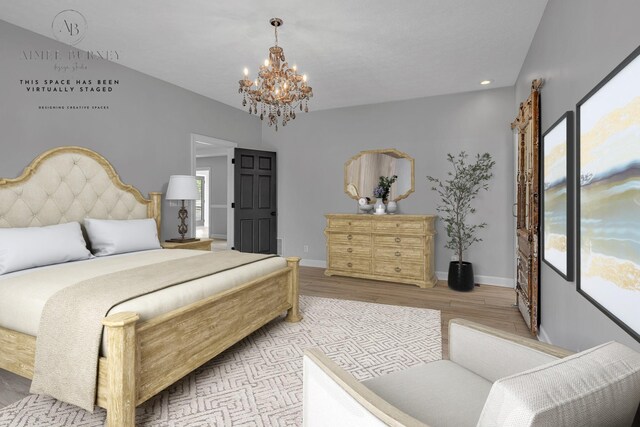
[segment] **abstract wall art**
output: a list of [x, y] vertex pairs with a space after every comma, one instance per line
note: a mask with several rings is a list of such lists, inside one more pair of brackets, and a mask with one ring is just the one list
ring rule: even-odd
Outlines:
[[573, 248], [574, 236], [573, 232], [574, 204], [573, 137], [573, 111], [568, 111], [543, 134], [542, 141], [542, 169], [543, 189], [541, 222], [542, 232], [542, 256], [545, 263], [568, 281], [573, 281], [573, 269], [574, 259]]
[[578, 150], [578, 243], [579, 247], [577, 283], [578, 291], [637, 340], [640, 340], [640, 48], [638, 48], [577, 104]]

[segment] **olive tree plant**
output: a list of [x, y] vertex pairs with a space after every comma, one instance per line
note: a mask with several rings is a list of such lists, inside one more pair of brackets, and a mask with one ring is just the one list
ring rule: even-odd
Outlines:
[[456, 251], [458, 258], [458, 262], [461, 266], [463, 259], [463, 253], [474, 243], [482, 241], [477, 235], [478, 230], [486, 227], [486, 223], [475, 224], [471, 225], [467, 221], [468, 216], [475, 213], [476, 209], [472, 207], [472, 203], [481, 190], [489, 190], [489, 181], [493, 176], [492, 169], [495, 163], [489, 153], [479, 154], [475, 157], [475, 162], [469, 162], [467, 153], [463, 151], [456, 156], [449, 153], [447, 158], [454, 170], [447, 173], [448, 178], [443, 180], [427, 175], [428, 180], [435, 185], [431, 188], [440, 196], [440, 203], [437, 209], [445, 225], [448, 237], [446, 248]]

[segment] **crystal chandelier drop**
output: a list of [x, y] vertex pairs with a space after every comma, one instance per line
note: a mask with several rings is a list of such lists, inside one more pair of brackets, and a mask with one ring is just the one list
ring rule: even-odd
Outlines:
[[269, 59], [264, 60], [264, 65], [260, 66], [257, 78], [253, 82], [249, 77], [249, 70], [245, 67], [243, 79], [239, 81], [239, 93], [243, 94], [242, 106], [249, 105], [249, 114], [260, 114], [260, 120], [267, 119], [269, 126], [274, 126], [277, 132], [279, 121], [282, 126], [286, 126], [289, 121], [296, 118], [296, 109], [308, 112], [308, 101], [313, 95], [312, 89], [307, 83], [307, 76], [298, 74], [296, 64], [291, 67], [285, 61], [284, 49], [278, 45], [278, 28], [284, 24], [280, 18], [273, 18], [269, 21], [275, 29], [275, 45], [269, 48]]

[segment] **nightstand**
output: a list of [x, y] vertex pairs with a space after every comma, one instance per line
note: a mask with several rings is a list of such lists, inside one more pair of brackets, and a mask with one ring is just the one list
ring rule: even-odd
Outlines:
[[196, 250], [211, 251], [213, 239], [203, 238], [198, 241], [186, 242], [182, 243], [178, 242], [162, 242], [161, 246], [165, 249], [185, 249]]

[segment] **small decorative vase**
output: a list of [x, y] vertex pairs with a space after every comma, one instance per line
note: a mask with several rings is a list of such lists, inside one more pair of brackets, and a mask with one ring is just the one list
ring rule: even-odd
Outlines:
[[376, 200], [375, 207], [375, 212], [378, 214], [384, 213], [386, 209], [384, 202], [383, 204], [383, 199], [380, 198]]
[[387, 213], [396, 213], [397, 211], [397, 202], [393, 201], [389, 201], [387, 205]]

